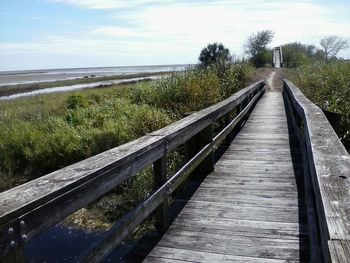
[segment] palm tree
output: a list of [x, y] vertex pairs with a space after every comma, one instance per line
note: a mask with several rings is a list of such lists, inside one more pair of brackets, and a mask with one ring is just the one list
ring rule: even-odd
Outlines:
[[204, 67], [208, 67], [212, 65], [225, 65], [230, 63], [231, 62], [231, 58], [229, 49], [225, 48], [223, 44], [219, 43], [215, 43], [211, 44], [208, 44], [207, 47], [203, 48], [200, 54], [199, 59], [199, 60]]

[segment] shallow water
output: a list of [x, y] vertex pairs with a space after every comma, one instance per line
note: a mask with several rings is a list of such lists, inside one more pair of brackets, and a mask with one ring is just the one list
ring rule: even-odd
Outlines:
[[66, 86], [54, 87], [25, 92], [18, 93], [6, 96], [0, 96], [0, 101], [3, 100], [12, 100], [24, 97], [36, 96], [37, 95], [53, 93], [57, 93], [83, 89], [99, 87], [100, 86], [108, 86], [114, 84], [128, 83], [129, 82], [140, 81], [150, 79], [154, 80], [160, 78], [160, 76], [148, 76], [150, 77], [135, 78], [120, 80], [114, 80], [95, 82], [92, 83], [78, 84]]
[[80, 78], [93, 75], [96, 77], [103, 76], [122, 75], [126, 75], [142, 73], [152, 73], [157, 72], [176, 71], [180, 71], [185, 69], [188, 65], [159, 65], [155, 66], [141, 66], [119, 67], [110, 67], [88, 68], [59, 69], [36, 70], [14, 71], [0, 71], [0, 87], [6, 85], [25, 84], [42, 82], [46, 82], [71, 79]]
[[[100, 239], [104, 232], [88, 232], [80, 229], [76, 229], [61, 225], [55, 225], [55, 226], [44, 232], [33, 239], [25, 245], [24, 250], [25, 257], [27, 262], [33, 262], [37, 263], [46, 262], [75, 262], [82, 252], [88, 248], [92, 244]], [[132, 247], [132, 244], [124, 244], [116, 249], [109, 255], [106, 258], [103, 262], [126, 262], [124, 258]]]

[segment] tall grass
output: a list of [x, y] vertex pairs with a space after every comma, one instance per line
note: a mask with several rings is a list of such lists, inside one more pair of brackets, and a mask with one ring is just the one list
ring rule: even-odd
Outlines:
[[162, 127], [190, 112], [197, 111], [209, 106], [227, 97], [242, 88], [247, 77], [252, 71], [250, 66], [246, 64], [236, 64], [222, 72], [218, 72], [215, 68], [203, 69], [199, 68], [186, 70], [161, 79], [157, 81], [145, 82], [135, 85], [130, 85], [123, 88], [119, 86], [103, 89], [86, 90], [72, 93], [56, 94], [49, 94], [31, 98], [0, 102], [0, 174], [10, 177], [19, 175], [31, 178], [35, 178], [47, 173], [137, 138]]
[[130, 99], [137, 104], [147, 104], [165, 110], [171, 115], [182, 116], [187, 113], [200, 110], [224, 99], [231, 95], [243, 87], [247, 78], [252, 72], [252, 67], [248, 64], [237, 64], [220, 73], [214, 68], [205, 69], [199, 68], [174, 74], [169, 77], [160, 79], [159, 81], [141, 84], [132, 88], [130, 92]]
[[[219, 72], [214, 68], [202, 69], [198, 68], [186, 70], [161, 79], [157, 81], [145, 82], [125, 87], [117, 86], [104, 89], [94, 89], [71, 93], [43, 95], [35, 98], [22, 99], [0, 103], [0, 191], [58, 169], [137, 138], [165, 126], [191, 112], [200, 110], [224, 99], [243, 87], [246, 80], [252, 71], [252, 67], [247, 64], [239, 64], [228, 68], [223, 72]], [[87, 208], [71, 216], [72, 222], [85, 227], [87, 223], [92, 228], [103, 228], [120, 216], [150, 193], [153, 188], [153, 178], [151, 169], [146, 169]], [[170, 159], [169, 167], [173, 170], [178, 166], [182, 158], [180, 153], [175, 151], [169, 155]]]
[[45, 107], [56, 113], [50, 116], [37, 115], [37, 109], [31, 103], [28, 108], [36, 110], [26, 113], [21, 109], [16, 113], [12, 107], [1, 112], [0, 131], [0, 165], [1, 173], [11, 177], [19, 175], [28, 177], [28, 179], [35, 178], [65, 166], [137, 138], [171, 123], [171, 119], [163, 110], [154, 108], [148, 105], [137, 105], [124, 98], [113, 96], [72, 95], [68, 97], [63, 105], [61, 99], [57, 102], [62, 108], [58, 111], [55, 106]]
[[296, 81], [301, 88], [304, 94], [311, 100], [322, 108], [329, 111], [339, 113], [343, 116], [341, 126], [341, 137], [342, 141], [349, 151], [350, 149], [350, 61], [333, 61], [329, 63], [321, 63], [305, 64], [298, 69], [296, 77]]

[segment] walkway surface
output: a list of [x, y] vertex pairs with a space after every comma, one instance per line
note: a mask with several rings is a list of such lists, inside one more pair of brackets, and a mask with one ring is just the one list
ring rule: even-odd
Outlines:
[[281, 92], [267, 92], [258, 103], [242, 130], [215, 166], [215, 171], [208, 175], [165, 234], [148, 256], [144, 262], [292, 262], [305, 262], [308, 258], [308, 249], [307, 230], [303, 192], [300, 154], [293, 144], [296, 139], [289, 134], [287, 120]]

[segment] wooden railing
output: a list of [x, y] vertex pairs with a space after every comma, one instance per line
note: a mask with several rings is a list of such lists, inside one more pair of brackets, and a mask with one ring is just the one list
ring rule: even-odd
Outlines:
[[[81, 257], [80, 262], [98, 262], [111, 252], [114, 247], [148, 217], [156, 211], [157, 227], [164, 230], [168, 225], [168, 198], [195, 169], [201, 168], [202, 172], [208, 173], [213, 170], [213, 152], [249, 114], [253, 107], [264, 91], [264, 82], [260, 81], [236, 93], [224, 101], [198, 112], [155, 132], [62, 169], [4, 192], [0, 193], [0, 256], [5, 260], [17, 262], [23, 261], [22, 253], [23, 245], [37, 235], [103, 195], [143, 169], [152, 165], [156, 187], [155, 191], [145, 200], [116, 223], [105, 235], [101, 241], [95, 244]], [[185, 143], [189, 144], [193, 155], [182, 168], [169, 178], [167, 170], [167, 153]], [[213, 136], [213, 124], [220, 118], [227, 115], [233, 111], [238, 112], [233, 120], [227, 121], [226, 126], [217, 135]]]
[[298, 138], [303, 155], [303, 160], [307, 208], [309, 228], [312, 262], [350, 262], [350, 156], [338, 138], [321, 109], [315, 105], [303, 95], [301, 91], [288, 80], [284, 80], [284, 96], [286, 99], [295, 132]]

